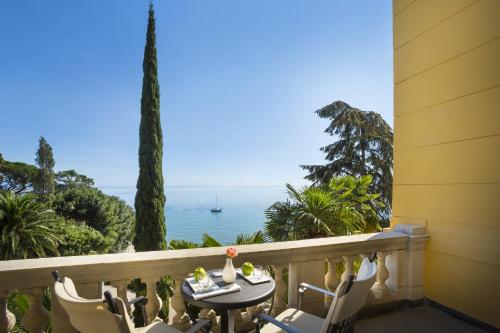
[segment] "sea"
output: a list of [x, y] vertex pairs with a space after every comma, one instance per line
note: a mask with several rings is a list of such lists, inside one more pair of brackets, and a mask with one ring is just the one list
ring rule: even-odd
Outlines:
[[[234, 242], [238, 234], [245, 233], [253, 233], [263, 229], [265, 218], [264, 211], [275, 202], [285, 200], [287, 196], [284, 186], [263, 186], [199, 187], [177, 186], [179, 187], [166, 187], [166, 235], [167, 241], [174, 239], [200, 242], [203, 233], [207, 233], [221, 243], [226, 244]], [[133, 207], [135, 195], [135, 187], [101, 187], [102, 191], [107, 194], [117, 196]], [[221, 213], [213, 213], [209, 211], [216, 206], [216, 197], [219, 207], [223, 208]]]

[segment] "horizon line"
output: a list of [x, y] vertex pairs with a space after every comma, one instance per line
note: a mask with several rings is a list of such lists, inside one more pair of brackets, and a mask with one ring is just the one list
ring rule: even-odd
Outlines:
[[[216, 187], [220, 188], [239, 187], [282, 187], [286, 185], [286, 183], [282, 184], [254, 184], [232, 185], [167, 185], [163, 187], [166, 188], [182, 188], [193, 187], [197, 188]], [[135, 190], [136, 186], [134, 185], [94, 185], [98, 188], [134, 188]], [[306, 184], [300, 184], [299, 186], [308, 185]]]

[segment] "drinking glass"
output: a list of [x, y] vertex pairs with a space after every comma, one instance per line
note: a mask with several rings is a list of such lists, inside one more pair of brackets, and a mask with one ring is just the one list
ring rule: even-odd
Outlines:
[[260, 279], [262, 278], [264, 273], [264, 269], [263, 266], [259, 265], [255, 265], [254, 268], [253, 274], [255, 279]]
[[209, 286], [209, 280], [208, 276], [203, 279], [199, 280], [199, 285], [201, 289], [202, 290], [206, 290]]

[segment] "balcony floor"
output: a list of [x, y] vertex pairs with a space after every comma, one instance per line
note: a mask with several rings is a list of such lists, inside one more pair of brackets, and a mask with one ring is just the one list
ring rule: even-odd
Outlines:
[[423, 332], [430, 333], [444, 333], [448, 332], [459, 333], [482, 333], [486, 331], [471, 325], [452, 316], [440, 310], [426, 305], [416, 308], [357, 321], [355, 327], [355, 333], [398, 333], [402, 332], [407, 333], [419, 333]]

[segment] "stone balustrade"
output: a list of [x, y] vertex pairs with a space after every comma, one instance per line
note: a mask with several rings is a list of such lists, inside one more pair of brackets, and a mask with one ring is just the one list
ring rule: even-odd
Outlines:
[[[225, 248], [220, 248], [193, 249], [83, 256], [0, 261], [0, 333], [9, 332], [15, 319], [7, 307], [5, 301], [9, 292], [15, 290], [28, 296], [30, 307], [20, 322], [28, 332], [42, 333], [50, 315], [52, 319], [52, 332], [57, 333], [76, 332], [69, 323], [67, 316], [52, 295], [51, 314], [41, 305], [42, 290], [53, 285], [51, 271], [58, 270], [62, 276], [71, 276], [81, 297], [92, 298], [101, 297], [104, 280], [116, 288], [119, 297], [127, 298], [127, 285], [132, 278], [140, 278], [146, 283], [148, 300], [147, 310], [148, 320], [154, 319], [162, 305], [156, 291], [156, 283], [162, 276], [169, 275], [175, 282], [174, 294], [170, 299], [169, 323], [182, 330], [186, 330], [191, 324], [180, 290], [183, 279], [197, 267], [202, 266], [208, 269], [222, 268], [225, 261]], [[423, 280], [423, 251], [427, 235], [425, 227], [410, 225], [398, 225], [391, 231], [377, 233], [251, 245], [238, 246], [239, 255], [234, 261], [236, 266], [246, 261], [262, 265], [271, 265], [274, 269], [276, 288], [273, 303], [273, 313], [278, 313], [288, 306], [296, 306], [298, 301], [297, 283], [307, 282], [334, 290], [341, 279], [355, 272], [357, 260], [374, 251], [378, 253], [378, 273], [369, 302], [380, 303], [404, 299], [416, 300], [424, 297]], [[319, 314], [323, 313], [331, 300], [308, 293], [304, 299], [303, 307], [307, 311]], [[236, 317], [236, 328], [249, 328], [252, 312], [261, 311], [261, 306], [244, 309]], [[219, 331], [219, 321], [214, 311], [203, 308], [198, 316], [212, 320], [214, 333]], [[345, 268], [340, 277], [337, 273], [340, 264]]]

